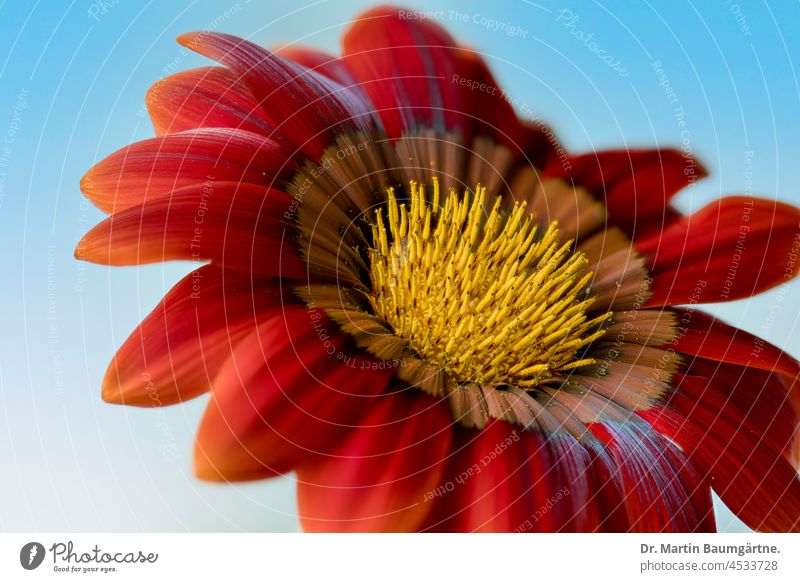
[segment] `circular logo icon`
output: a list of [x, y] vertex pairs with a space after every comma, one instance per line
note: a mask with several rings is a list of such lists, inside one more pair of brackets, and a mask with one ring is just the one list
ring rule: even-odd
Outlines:
[[20, 552], [20, 562], [23, 568], [27, 570], [32, 570], [40, 566], [44, 559], [46, 554], [44, 546], [37, 542], [29, 542], [23, 546]]

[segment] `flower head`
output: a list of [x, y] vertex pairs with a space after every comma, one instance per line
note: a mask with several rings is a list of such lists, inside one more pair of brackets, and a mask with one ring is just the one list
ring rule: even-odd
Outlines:
[[110, 402], [148, 406], [154, 392], [165, 405], [212, 392], [194, 449], [196, 474], [209, 480], [249, 480], [296, 471], [300, 519], [308, 530], [713, 531], [712, 487], [749, 526], [764, 530], [800, 529], [798, 363], [779, 349], [696, 310], [674, 306], [749, 297], [797, 275], [800, 243], [800, 209], [754, 197], [727, 197], [685, 217], [669, 206], [675, 194], [705, 173], [697, 161], [675, 150], [623, 150], [570, 155], [542, 123], [520, 120], [500, 90], [474, 91], [473, 87], [498, 87], [481, 59], [431, 22], [404, 18], [404, 11], [381, 6], [360, 16], [345, 34], [341, 58], [297, 48], [272, 52], [223, 33], [182, 35], [179, 42], [224, 65], [181, 72], [156, 83], [147, 100], [157, 137], [125, 147], [94, 166], [81, 183], [84, 194], [110, 216], [84, 236], [75, 254], [82, 259], [114, 266], [187, 259], [204, 263], [176, 285], [119, 350], [103, 381], [103, 397]]

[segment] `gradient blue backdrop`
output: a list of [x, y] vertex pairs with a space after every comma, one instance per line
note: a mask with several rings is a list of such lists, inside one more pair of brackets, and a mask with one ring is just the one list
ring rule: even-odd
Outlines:
[[[143, 95], [150, 84], [167, 73], [204, 64], [204, 59], [183, 52], [173, 39], [183, 31], [213, 28], [248, 37], [267, 46], [300, 41], [334, 51], [349, 19], [369, 4], [361, 1], [208, 1], [187, 3], [77, 0], [69, 2], [4, 2], [0, 4], [0, 301], [0, 530], [248, 530], [291, 531], [297, 529], [291, 477], [250, 485], [209, 485], [194, 480], [189, 466], [192, 436], [206, 399], [163, 410], [124, 409], [102, 403], [98, 386], [113, 350], [189, 267], [179, 264], [113, 269], [76, 263], [71, 254], [77, 239], [102, 216], [85, 202], [78, 191], [79, 178], [92, 163], [123, 145], [153, 135], [143, 111]], [[800, 5], [795, 2], [663, 2], [408, 2], [415, 9], [434, 12], [456, 37], [484, 52], [505, 90], [550, 124], [568, 147], [580, 151], [607, 147], [688, 145], [712, 171], [712, 176], [679, 195], [678, 206], [688, 212], [724, 193], [751, 191], [800, 203], [800, 95], [796, 63], [800, 55]], [[753, 300], [709, 307], [715, 314], [800, 356], [800, 334], [797, 328], [800, 287], [792, 283]], [[672, 105], [652, 65], [659, 60], [678, 101]], [[741, 530], [742, 526], [722, 510], [720, 529]], [[682, 105], [685, 127], [680, 128], [673, 108]], [[603, 54], [619, 62], [615, 70], [600, 58]], [[495, 31], [487, 19], [502, 23]]]

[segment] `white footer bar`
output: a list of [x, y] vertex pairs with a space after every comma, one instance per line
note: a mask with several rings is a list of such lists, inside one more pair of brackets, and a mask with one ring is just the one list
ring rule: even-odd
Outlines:
[[577, 579], [650, 580], [800, 580], [800, 536], [789, 534], [648, 535], [632, 534], [487, 535], [479, 534], [415, 535], [203, 534], [27, 533], [23, 534], [0, 534], [0, 580], [187, 580], [191, 576], [201, 580], [323, 580], [327, 582], [446, 580], [506, 580]]

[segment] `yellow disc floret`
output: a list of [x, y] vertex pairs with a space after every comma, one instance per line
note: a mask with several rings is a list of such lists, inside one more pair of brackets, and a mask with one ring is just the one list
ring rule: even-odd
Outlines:
[[455, 382], [533, 387], [560, 373], [595, 362], [578, 356], [581, 350], [604, 333], [598, 327], [611, 313], [590, 320], [585, 313], [593, 301], [586, 291], [592, 275], [585, 270], [587, 260], [582, 253], [572, 251], [572, 242], [560, 242], [555, 222], [541, 233], [523, 202], [503, 211], [499, 197], [491, 202], [483, 186], [459, 196], [453, 188], [441, 201], [438, 181], [434, 180], [432, 197], [427, 198], [425, 186], [410, 182], [409, 200], [399, 202], [394, 191], [389, 189], [386, 210], [378, 209], [372, 230], [373, 247], [370, 251], [372, 292], [368, 298], [373, 308], [425, 361], [441, 367]]

